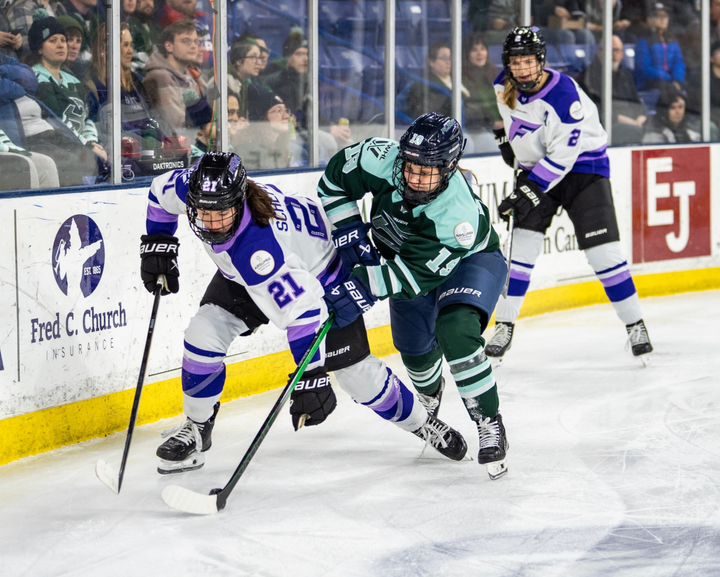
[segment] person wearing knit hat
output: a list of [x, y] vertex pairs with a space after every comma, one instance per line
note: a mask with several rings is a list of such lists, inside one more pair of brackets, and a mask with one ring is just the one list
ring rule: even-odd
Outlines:
[[[56, 18], [57, 22], [63, 26], [67, 40], [67, 59], [65, 63], [64, 68], [79, 78], [83, 76], [87, 68], [87, 64], [78, 62], [78, 57], [82, 47], [84, 36], [84, 29], [82, 24], [72, 15], [67, 14]], [[75, 66], [80, 63], [79, 67]]]
[[86, 104], [86, 91], [77, 77], [61, 69], [67, 58], [67, 40], [64, 27], [53, 17], [48, 16], [44, 10], [37, 10], [34, 15], [35, 20], [29, 31], [28, 38], [29, 46], [33, 53], [29, 55], [29, 64], [34, 63], [32, 70], [38, 78], [38, 85], [36, 96], [70, 128], [82, 143], [92, 150], [103, 162], [107, 162], [107, 155], [99, 141], [97, 129], [93, 121], [89, 119]]
[[30, 52], [28, 41], [28, 34], [34, 20], [33, 15], [39, 9], [45, 10], [47, 16], [57, 16], [50, 5], [50, 0], [12, 0], [5, 5], [5, 11], [8, 23], [8, 30], [19, 30], [22, 44], [18, 51], [19, 56], [24, 56]]
[[276, 106], [282, 105], [283, 110], [285, 107], [282, 98], [269, 89], [262, 87], [255, 91], [248, 92], [248, 120], [253, 121], [268, 121], [267, 113]]
[[308, 42], [304, 35], [300, 32], [292, 32], [285, 40], [283, 44], [283, 57], [291, 57], [298, 49], [303, 48], [308, 49]]

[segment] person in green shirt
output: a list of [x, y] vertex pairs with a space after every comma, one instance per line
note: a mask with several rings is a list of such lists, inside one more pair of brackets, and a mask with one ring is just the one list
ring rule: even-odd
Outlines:
[[[505, 459], [508, 446], [499, 406], [497, 387], [491, 365], [484, 352], [484, 333], [507, 276], [507, 264], [499, 249], [499, 239], [491, 224], [488, 209], [473, 192], [458, 164], [466, 143], [457, 120], [431, 112], [417, 118], [398, 142], [381, 138], [371, 138], [339, 151], [330, 161], [318, 185], [318, 194], [333, 229], [334, 242], [346, 265], [353, 269], [350, 278], [325, 295], [341, 322], [350, 322], [354, 315], [362, 314], [377, 299], [389, 298], [393, 340], [412, 381], [428, 411], [437, 414], [444, 386], [441, 357], [445, 357], [470, 417], [478, 426], [480, 447], [478, 461], [487, 466], [490, 477], [496, 480], [507, 472]], [[363, 222], [357, 203], [368, 191], [372, 196], [369, 224]]]

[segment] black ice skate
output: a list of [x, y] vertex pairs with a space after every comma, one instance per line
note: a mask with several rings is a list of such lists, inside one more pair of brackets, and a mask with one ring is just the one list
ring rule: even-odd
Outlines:
[[510, 349], [514, 331], [514, 323], [500, 321], [496, 323], [494, 332], [492, 337], [485, 347], [484, 351], [487, 356], [497, 358], [501, 361], [508, 350]]
[[420, 402], [431, 416], [437, 417], [445, 385], [444, 378], [441, 377], [440, 385], [434, 395], [428, 395], [418, 392], [418, 398]]
[[157, 470], [161, 474], [168, 474], [177, 473], [199, 469], [203, 466], [205, 461], [203, 453], [211, 448], [212, 444], [211, 436], [216, 416], [221, 403], [215, 403], [213, 415], [205, 423], [197, 423], [188, 418], [185, 422], [172, 429], [163, 431], [162, 437], [171, 437], [157, 449], [156, 454], [161, 460]]
[[467, 451], [467, 445], [462, 435], [443, 422], [429, 414], [427, 420], [420, 428], [412, 433], [422, 439], [432, 446], [439, 452], [450, 459], [457, 461], [461, 461], [465, 456]]
[[649, 361], [649, 355], [653, 350], [643, 319], [637, 322], [637, 323], [626, 325], [626, 329], [629, 337], [628, 343], [630, 347], [631, 345], [633, 356], [640, 357], [644, 365], [647, 365]]
[[508, 471], [506, 463], [506, 453], [509, 448], [509, 444], [506, 437], [501, 415], [497, 414], [494, 418], [485, 418], [477, 422], [479, 437], [479, 444], [478, 463], [486, 465], [488, 474], [493, 481], [505, 475]]

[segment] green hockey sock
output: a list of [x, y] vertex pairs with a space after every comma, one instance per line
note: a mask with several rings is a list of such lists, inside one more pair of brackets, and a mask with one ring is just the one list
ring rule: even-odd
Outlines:
[[419, 392], [426, 395], [434, 395], [438, 389], [441, 381], [442, 373], [442, 353], [440, 349], [436, 348], [428, 353], [417, 356], [413, 356], [401, 354], [402, 359], [409, 377], [415, 388]]
[[459, 392], [472, 419], [478, 421], [485, 417], [494, 417], [498, 412], [499, 402], [496, 384], [491, 364], [484, 352], [485, 341], [482, 336], [481, 315], [477, 309], [464, 305], [454, 305], [444, 309], [439, 313], [436, 323], [436, 337], [444, 355], [448, 362]]

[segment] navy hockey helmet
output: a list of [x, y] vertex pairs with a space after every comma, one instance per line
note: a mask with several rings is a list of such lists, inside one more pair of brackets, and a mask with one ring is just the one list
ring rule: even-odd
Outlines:
[[[502, 60], [505, 73], [510, 82], [520, 91], [529, 91], [535, 88], [541, 79], [546, 57], [546, 44], [542, 35], [537, 27], [522, 26], [513, 28], [508, 34], [503, 45], [503, 49]], [[513, 75], [510, 68], [510, 58], [514, 56], [526, 56], [528, 55], [535, 56], [539, 65], [539, 72], [536, 78], [522, 82], [518, 81]]]
[[[430, 112], [421, 116], [414, 121], [400, 139], [398, 155], [394, 163], [392, 178], [393, 184], [406, 202], [411, 207], [429, 203], [440, 195], [448, 186], [450, 179], [455, 172], [465, 147], [465, 141], [460, 124], [453, 118]], [[405, 178], [406, 163], [427, 167], [439, 168], [438, 179], [422, 186], [420, 191], [411, 187]]]
[[201, 240], [209, 244], [221, 244], [231, 239], [239, 227], [247, 191], [247, 173], [239, 156], [233, 153], [219, 152], [209, 152], [204, 154], [194, 168], [189, 179], [186, 201], [187, 211], [190, 227]]

